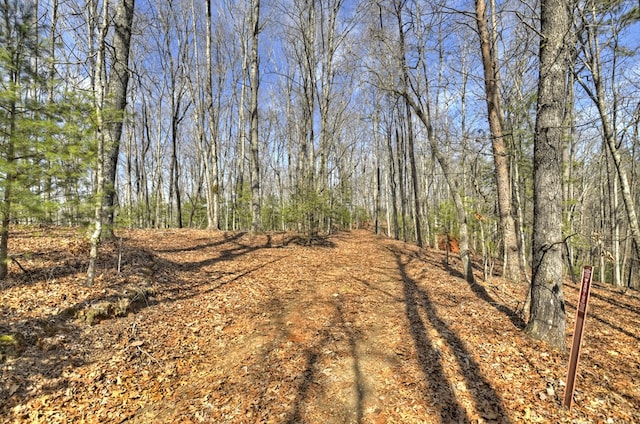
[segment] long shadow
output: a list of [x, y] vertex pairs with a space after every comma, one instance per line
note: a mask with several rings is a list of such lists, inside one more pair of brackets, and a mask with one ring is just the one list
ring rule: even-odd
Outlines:
[[305, 368], [300, 376], [300, 382], [297, 387], [296, 392], [296, 396], [293, 402], [292, 407], [287, 419], [284, 422], [288, 424], [297, 424], [303, 422], [302, 417], [303, 408], [309, 395], [309, 392], [314, 382], [318, 381], [317, 370], [317, 365], [322, 355], [323, 347], [327, 345], [331, 339], [332, 333], [331, 329], [335, 327], [335, 318], [326, 323], [324, 327], [319, 331], [321, 336], [318, 340], [305, 350], [306, 361]]
[[288, 424], [297, 424], [301, 422], [302, 407], [306, 398], [307, 398], [308, 392], [315, 378], [315, 370], [320, 354], [319, 349], [311, 349], [307, 351], [307, 357], [305, 369], [301, 377], [301, 381], [297, 389], [296, 397], [293, 403], [293, 408], [286, 422]]
[[[25, 321], [12, 326], [6, 325], [0, 325], [0, 334], [15, 334], [20, 330], [20, 334], [24, 334], [21, 338], [21, 347], [22, 351], [17, 358], [9, 359], [9, 364], [0, 364], [0, 416], [10, 421], [14, 419], [21, 422], [29, 419], [15, 414], [12, 407], [25, 403], [32, 395], [25, 395], [25, 391], [32, 390], [33, 381], [49, 381], [39, 387], [38, 394], [45, 395], [57, 392], [63, 392], [69, 389], [68, 369], [85, 366], [88, 362], [77, 341], [80, 336], [79, 326], [66, 322], [40, 318]], [[39, 348], [35, 347], [38, 342]]]
[[[226, 234], [223, 239], [208, 243], [191, 246], [185, 248], [167, 249], [152, 249], [131, 247], [127, 245], [128, 239], [122, 237], [123, 245], [119, 248], [111, 245], [105, 250], [106, 242], [101, 250], [97, 265], [99, 269], [117, 269], [118, 250], [124, 258], [123, 266], [128, 265], [127, 257], [144, 257], [150, 262], [169, 267], [174, 270], [197, 270], [205, 266], [214, 265], [219, 262], [231, 260], [269, 246], [254, 246], [237, 243], [231, 248], [217, 251], [217, 255], [198, 262], [188, 263], [164, 260], [158, 254], [166, 254], [203, 251], [234, 242], [247, 233], [238, 233], [230, 236]], [[51, 250], [44, 252], [33, 252], [29, 254], [30, 259], [44, 257], [56, 265], [35, 267], [21, 264], [26, 270], [15, 272], [12, 284], [4, 284], [1, 288], [6, 289], [16, 285], [25, 286], [52, 279], [61, 279], [85, 272], [88, 265], [88, 255], [79, 256], [70, 262], [70, 254], [63, 250]]]
[[[619, 299], [615, 299], [598, 293], [592, 290], [590, 293], [590, 297], [598, 299], [610, 304], [612, 306], [627, 310], [635, 314], [640, 315], [640, 310], [635, 306], [629, 303], [623, 302]], [[564, 287], [567, 287], [577, 292], [579, 292], [581, 288], [577, 286], [574, 286], [569, 284], [565, 284]]]
[[216, 256], [212, 256], [196, 262], [177, 262], [157, 257], [154, 261], [169, 267], [168, 269], [182, 271], [199, 271], [205, 267], [215, 265], [221, 262], [229, 262], [251, 253], [266, 248], [261, 246], [254, 246], [239, 244], [234, 247], [218, 251]]
[[[427, 332], [425, 324], [420, 314], [420, 310], [423, 309], [422, 302], [419, 298], [420, 294], [416, 282], [409, 277], [406, 271], [405, 265], [399, 255], [394, 253], [397, 265], [402, 277], [406, 314], [409, 323], [409, 327], [418, 356], [418, 361], [425, 377], [430, 387], [431, 396], [434, 404], [440, 406], [440, 416], [443, 423], [463, 421], [464, 417], [464, 412], [446, 376], [442, 363], [439, 358], [439, 353], [432, 348], [432, 344]], [[425, 397], [430, 396], [426, 392]]]
[[237, 232], [230, 235], [227, 233], [224, 234], [224, 238], [216, 241], [206, 243], [198, 244], [192, 246], [181, 248], [157, 249], [156, 252], [159, 253], [176, 253], [185, 252], [196, 251], [209, 248], [213, 248], [231, 242], [241, 239], [247, 232]]
[[[595, 319], [603, 324], [608, 326], [614, 330], [615, 330], [630, 337], [635, 339], [640, 342], [640, 336], [630, 332], [622, 327], [611, 322], [590, 310], [588, 313], [587, 320], [591, 319]], [[574, 310], [578, 307], [574, 304], [565, 300], [566, 306]]]
[[[238, 273], [225, 273], [213, 279], [209, 279], [205, 281], [197, 281], [191, 282], [187, 281], [175, 280], [179, 285], [173, 284], [174, 287], [162, 289], [158, 294], [166, 295], [166, 299], [154, 301], [154, 304], [166, 303], [189, 299], [209, 293], [215, 292], [237, 281], [242, 278], [255, 272], [267, 266], [288, 258], [284, 256], [263, 262], [256, 266]], [[226, 276], [234, 276], [218, 283], [219, 284], [211, 285], [216, 281], [224, 278]], [[207, 290], [199, 290], [198, 287], [212, 285]]]
[[[249, 269], [244, 268], [236, 272], [221, 272], [215, 279], [201, 279], [193, 281], [184, 281], [177, 273], [186, 271], [199, 272], [204, 267], [221, 262], [232, 261], [258, 250], [271, 248], [270, 246], [238, 244], [232, 248], [206, 253], [206, 249], [214, 248], [239, 239], [243, 234], [237, 234], [222, 241], [169, 251], [147, 249], [124, 245], [121, 250], [124, 268], [138, 264], [138, 259], [148, 262], [145, 266], [154, 265], [155, 270], [151, 276], [158, 300], [149, 300], [136, 304], [133, 312], [161, 303], [172, 302], [190, 298], [218, 290], [268, 265], [286, 259], [286, 254], [263, 262]], [[0, 363], [0, 413], [7, 417], [13, 416], [8, 407], [10, 398], [21, 403], [27, 402], [35, 395], [23, 392], [27, 383], [45, 368], [48, 377], [56, 378], [55, 386], [46, 387], [36, 394], [39, 395], [67, 389], [69, 381], [65, 378], [60, 378], [65, 367], [79, 367], [87, 362], [78, 361], [66, 346], [78, 343], [65, 343], [58, 347], [53, 347], [51, 351], [34, 350], [36, 343], [44, 338], [62, 333], [70, 335], [77, 334], [85, 324], [76, 322], [74, 314], [68, 311], [79, 311], [99, 302], [113, 300], [115, 294], [105, 294], [83, 300], [57, 314], [27, 319], [10, 324], [0, 323], [0, 333], [20, 333], [31, 334], [25, 341], [28, 353], [12, 361], [13, 372], [20, 381], [10, 381], [2, 374], [3, 368]], [[31, 269], [29, 275], [22, 278], [16, 284], [34, 284], [52, 278], [61, 278], [83, 273], [81, 269], [60, 266], [53, 269], [44, 267]], [[165, 259], [159, 256], [157, 252], [174, 253], [185, 251], [197, 252], [202, 249], [203, 254], [217, 255], [191, 264]], [[103, 251], [98, 261], [98, 269], [116, 270], [119, 259], [117, 250], [107, 253]], [[122, 289], [129, 283], [123, 281], [107, 285], [111, 291]], [[200, 288], [221, 279], [225, 279], [203, 292]], [[66, 258], [63, 250], [54, 253], [55, 257]], [[46, 328], [55, 328], [59, 329], [48, 335]], [[34, 255], [45, 255], [50, 258], [47, 253], [35, 252]], [[164, 274], [165, 279], [158, 279], [159, 273]], [[311, 353], [309, 363], [316, 361]], [[79, 268], [84, 268], [84, 262], [80, 261]], [[331, 247], [332, 243], [328, 241], [324, 246]], [[55, 362], [55, 366], [47, 365]]]
[[[316, 330], [310, 341], [304, 345], [302, 352], [305, 361], [304, 368], [296, 374], [293, 386], [295, 396], [287, 406], [289, 410], [281, 422], [293, 424], [305, 422], [305, 407], [311, 401], [317, 401], [311, 393], [315, 386], [322, 383], [319, 366], [329, 348], [333, 351], [344, 349], [353, 361], [351, 368], [353, 379], [353, 394], [355, 398], [355, 409], [347, 408], [340, 410], [346, 422], [362, 423], [364, 414], [365, 378], [358, 352], [359, 333], [357, 329], [348, 324], [342, 301], [338, 299], [332, 299], [328, 301], [334, 312], [322, 324], [320, 328], [308, 329], [308, 331]], [[260, 371], [256, 376], [259, 380], [252, 383], [254, 387], [262, 387], [261, 392], [258, 396], [259, 400], [255, 407], [257, 417], [261, 411], [268, 409], [267, 403], [273, 401], [267, 394], [267, 388], [271, 382], [278, 382], [282, 384], [293, 377], [291, 373], [282, 367], [280, 360], [272, 356], [274, 351], [296, 349], [287, 345], [291, 335], [289, 326], [285, 321], [285, 304], [280, 296], [276, 295], [266, 302], [263, 310], [271, 311], [270, 322], [275, 333], [267, 344], [263, 346], [259, 361]], [[346, 342], [348, 346], [342, 346]], [[339, 347], [334, 345], [340, 343]]]
[[[45, 281], [57, 278], [65, 278], [76, 274], [85, 270], [88, 262], [88, 252], [85, 258], [74, 260], [72, 265], [67, 260], [69, 257], [69, 253], [63, 250], [51, 250], [44, 252], [34, 252], [27, 255], [20, 255], [10, 260], [10, 264], [13, 262], [12, 268], [16, 267], [15, 271], [11, 270], [11, 279], [0, 284], [0, 290], [18, 286], [30, 286], [36, 284], [41, 281]], [[45, 258], [56, 263], [52, 266], [46, 266], [34, 267], [26, 263], [25, 256], [31, 259]]]
[[[423, 262], [432, 264], [444, 269], [452, 276], [464, 280], [478, 297], [493, 307], [499, 312], [508, 317], [516, 328], [523, 329], [525, 328], [526, 324], [520, 316], [513, 310], [507, 306], [496, 301], [487, 291], [483, 286], [477, 283], [471, 283], [466, 279], [464, 274], [450, 266], [450, 264], [444, 261], [440, 263], [422, 255], [418, 254], [409, 255]], [[388, 249], [391, 251], [397, 256], [399, 252], [393, 249]]]
[[526, 324], [522, 318], [514, 311], [510, 308], [503, 304], [499, 303], [488, 293], [484, 287], [476, 283], [468, 283], [471, 289], [478, 297], [486, 302], [492, 306], [498, 311], [509, 318], [515, 327], [521, 330], [525, 328]]
[[354, 380], [356, 399], [356, 423], [361, 424], [363, 417], [363, 408], [365, 392], [364, 381], [357, 349], [357, 344], [358, 340], [356, 332], [353, 329], [346, 325], [346, 321], [344, 317], [344, 312], [341, 303], [334, 301], [337, 313], [338, 323], [339, 327], [347, 334], [349, 345], [349, 349], [353, 362], [352, 371], [354, 376]]
[[336, 310], [336, 314], [332, 320], [326, 324], [322, 332], [322, 336], [319, 340], [306, 350], [306, 365], [301, 377], [301, 381], [296, 390], [296, 397], [293, 402], [292, 408], [285, 422], [288, 424], [296, 424], [303, 422], [302, 409], [308, 398], [310, 389], [313, 383], [318, 380], [316, 373], [317, 364], [321, 358], [323, 347], [329, 343], [334, 337], [336, 330], [345, 333], [349, 346], [349, 352], [353, 360], [352, 370], [354, 377], [354, 387], [356, 398], [355, 423], [361, 424], [364, 412], [364, 398], [365, 394], [364, 379], [357, 352], [357, 335], [355, 331], [347, 326], [342, 307], [339, 302], [333, 301]]
[[477, 410], [480, 414], [492, 419], [498, 418], [505, 422], [510, 423], [508, 415], [497, 392], [482, 373], [479, 365], [473, 358], [466, 348], [464, 343], [449, 326], [437, 313], [428, 291], [420, 287], [409, 275], [401, 255], [397, 252], [393, 252], [396, 259], [397, 266], [403, 281], [403, 287], [405, 295], [406, 313], [414, 343], [418, 354], [418, 358], [424, 374], [429, 383], [433, 396], [439, 397], [440, 413], [442, 423], [469, 421], [469, 417], [465, 413], [457, 399], [446, 376], [437, 352], [432, 349], [425, 324], [419, 312], [423, 312], [430, 324], [446, 342], [452, 351], [465, 379], [467, 387], [474, 388], [468, 391], [472, 396]]

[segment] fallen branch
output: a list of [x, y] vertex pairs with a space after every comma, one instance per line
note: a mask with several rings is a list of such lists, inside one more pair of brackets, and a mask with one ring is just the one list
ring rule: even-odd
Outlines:
[[14, 256], [10, 256], [10, 260], [11, 260], [17, 264], [21, 271], [29, 277], [32, 275], [30, 271], [26, 270]]

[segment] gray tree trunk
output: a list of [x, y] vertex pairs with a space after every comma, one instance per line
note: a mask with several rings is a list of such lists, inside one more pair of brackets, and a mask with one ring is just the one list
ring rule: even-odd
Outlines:
[[214, 109], [213, 82], [212, 41], [212, 21], [211, 0], [206, 0], [206, 6], [207, 10], [206, 31], [207, 31], [206, 40], [207, 78], [206, 86], [207, 102], [207, 108], [209, 116], [210, 130], [210, 152], [205, 153], [206, 161], [207, 174], [205, 179], [207, 183], [207, 210], [208, 228], [213, 229], [220, 229], [219, 208], [219, 183], [217, 125], [216, 112], [221, 113]]
[[128, 64], [135, 0], [120, 0], [117, 5], [113, 20], [114, 36], [110, 48], [113, 52], [113, 55], [105, 99], [108, 104], [105, 109], [110, 109], [109, 114], [113, 118], [105, 121], [105, 184], [104, 203], [106, 222], [111, 228], [114, 222], [114, 209], [116, 197], [115, 187], [117, 167], [123, 123], [123, 117], [127, 101], [127, 90], [130, 72]]
[[[96, 186], [95, 190], [96, 196], [94, 215], [95, 223], [93, 232], [90, 238], [90, 246], [89, 261], [85, 283], [88, 286], [93, 286], [95, 278], [95, 271], [99, 245], [103, 229], [105, 194], [104, 196], [105, 183], [104, 179], [105, 145], [106, 134], [104, 118], [104, 105], [106, 78], [104, 70], [106, 62], [105, 56], [106, 48], [106, 36], [108, 29], [108, 21], [107, 17], [108, 3], [104, 1], [102, 11], [102, 19], [99, 28], [98, 44], [93, 77], [93, 92], [97, 123], [96, 135], [98, 143], [97, 147], [96, 176]], [[92, 16], [90, 18], [94, 24], [98, 16], [96, 3], [91, 2], [90, 11]], [[93, 27], [89, 32], [93, 35]]]
[[[407, 135], [409, 159], [410, 163], [411, 177], [414, 205], [414, 219], [416, 242], [419, 247], [423, 247], [422, 231], [421, 224], [421, 213], [419, 179], [417, 171], [415, 152], [413, 126], [411, 108], [408, 100], [405, 97], [405, 110], [407, 122]], [[397, 18], [399, 38], [400, 58], [400, 65], [402, 69], [402, 83], [403, 91], [407, 92], [409, 83], [409, 79], [406, 60], [406, 48], [405, 33], [403, 27], [402, 13], [398, 11]], [[403, 212], [403, 223], [405, 219]]]
[[257, 232], [261, 230], [260, 191], [260, 176], [258, 138], [258, 100], [259, 78], [258, 49], [258, 42], [260, 29], [259, 22], [259, 16], [260, 0], [252, 0], [250, 13], [251, 17], [252, 38], [250, 60], [250, 156], [251, 198], [252, 226], [252, 232]]
[[563, 172], [562, 155], [564, 136], [563, 121], [566, 96], [566, 82], [568, 73], [566, 37], [569, 31], [569, 17], [567, 3], [562, 0], [543, 0], [541, 4], [541, 30], [537, 117], [534, 145], [534, 213], [532, 255], [533, 270], [531, 292], [530, 316], [526, 331], [530, 335], [560, 349], [565, 348], [565, 335], [566, 317], [562, 286], [562, 249], [563, 245], [562, 232], [562, 188]]
[[504, 268], [506, 277], [510, 279], [519, 280], [521, 276], [517, 236], [512, 211], [512, 199], [509, 166], [509, 157], [502, 126], [502, 117], [495, 52], [492, 48], [486, 13], [486, 5], [484, 0], [476, 0], [476, 19], [480, 41], [484, 74], [485, 88], [488, 118], [492, 142], [495, 179], [496, 179], [500, 224], [503, 240], [503, 249], [505, 260]]

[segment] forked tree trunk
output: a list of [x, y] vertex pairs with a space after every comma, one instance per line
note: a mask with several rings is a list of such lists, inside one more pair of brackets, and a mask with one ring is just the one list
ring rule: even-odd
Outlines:
[[[106, 61], [106, 37], [108, 30], [108, 1], [103, 3], [102, 20], [100, 31], [94, 80], [94, 92], [98, 125], [98, 160], [96, 172], [97, 178], [95, 220], [95, 227], [90, 240], [91, 247], [86, 280], [86, 285], [92, 286], [94, 282], [96, 261], [98, 252], [98, 246], [104, 230], [103, 225], [104, 219], [110, 226], [114, 223], [115, 188], [116, 173], [126, 100], [129, 72], [128, 61], [135, 0], [121, 0], [118, 4], [113, 21], [115, 28], [114, 38], [111, 47], [114, 52], [109, 82], [107, 80], [105, 71]], [[106, 119], [105, 108], [110, 118]], [[93, 9], [94, 17], [98, 14]]]

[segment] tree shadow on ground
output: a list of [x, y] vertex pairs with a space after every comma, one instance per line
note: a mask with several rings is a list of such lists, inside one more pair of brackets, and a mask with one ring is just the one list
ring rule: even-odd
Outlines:
[[520, 315], [510, 308], [503, 304], [496, 301], [487, 291], [485, 287], [477, 283], [469, 283], [471, 290], [481, 299], [489, 304], [502, 314], [508, 317], [514, 326], [522, 331], [525, 328], [526, 324]]
[[201, 237], [196, 240], [206, 240], [206, 243], [196, 244], [186, 247], [175, 247], [171, 248], [159, 249], [155, 250], [156, 253], [178, 253], [202, 250], [203, 249], [212, 248], [232, 242], [239, 240], [247, 234], [246, 232], [242, 232], [230, 233], [225, 232], [222, 239], [217, 240], [213, 241], [208, 240], [211, 238], [205, 238]]
[[[35, 396], [68, 390], [70, 381], [63, 373], [86, 364], [85, 360], [79, 360], [85, 353], [79, 336], [87, 324], [78, 319], [81, 313], [96, 304], [105, 303], [117, 304], [125, 290], [142, 285], [154, 287], [154, 294], [143, 297], [132, 303], [119, 315], [110, 310], [107, 315], [95, 321], [118, 318], [161, 303], [175, 302], [218, 290], [273, 263], [286, 259], [290, 253], [275, 249], [269, 236], [262, 245], [254, 240], [242, 241], [244, 233], [225, 234], [223, 239], [175, 249], [166, 249], [136, 246], [124, 237], [105, 244], [100, 251], [97, 267], [105, 275], [104, 280], [96, 285], [95, 295], [76, 302], [54, 314], [48, 314], [9, 323], [0, 323], [0, 334], [24, 334], [24, 354], [11, 360], [11, 376], [4, 374], [4, 364], [0, 363], [0, 412], [6, 417], [13, 417], [10, 407], [28, 402]], [[76, 277], [79, 285], [83, 279], [87, 257], [77, 258], [72, 252], [61, 249], [53, 250], [49, 249], [32, 253], [34, 257], [42, 259], [33, 266], [25, 265], [26, 272], [10, 285], [33, 285], [54, 280], [63, 280]], [[241, 260], [244, 256], [263, 249], [272, 249], [279, 254], [265, 256], [263, 261], [255, 262], [253, 266], [227, 271], [224, 263]], [[202, 259], [187, 263], [176, 260], [163, 258], [162, 254], [183, 253], [189, 252]], [[28, 388], [31, 381], [39, 379], [38, 375], [45, 375], [56, 383], [44, 385], [37, 391]], [[215, 265], [219, 266], [211, 278], [201, 278], [208, 273], [203, 269]], [[333, 241], [325, 240], [322, 247], [334, 247]], [[42, 343], [55, 343], [56, 338], [63, 340], [58, 344], [49, 344], [43, 348]], [[72, 259], [75, 266], [64, 265]], [[286, 237], [281, 245], [289, 244]], [[10, 315], [9, 308], [2, 308]]]
[[[631, 332], [612, 322], [604, 318], [597, 313], [590, 309], [586, 318], [588, 320], [593, 319], [609, 327], [614, 330], [634, 339], [640, 342], [640, 336]], [[565, 300], [565, 305], [572, 310], [577, 310], [577, 305]]]
[[473, 399], [476, 411], [486, 419], [500, 419], [504, 422], [511, 422], [498, 394], [483, 374], [479, 365], [467, 349], [462, 339], [452, 330], [447, 322], [439, 316], [427, 289], [420, 287], [416, 281], [411, 278], [407, 270], [407, 265], [400, 252], [392, 250], [402, 279], [403, 289], [405, 298], [406, 316], [409, 323], [409, 328], [423, 373], [429, 384], [430, 392], [424, 394], [426, 398], [432, 400], [435, 405], [439, 406], [440, 417], [442, 422], [469, 422], [470, 418], [464, 410], [452, 388], [452, 384], [446, 376], [439, 350], [434, 348], [433, 341], [429, 336], [427, 325], [433, 328], [446, 343], [454, 354], [457, 363], [463, 374], [468, 391]]
[[[445, 270], [453, 277], [458, 278], [465, 281], [476, 295], [494, 308], [499, 312], [508, 317], [515, 327], [519, 329], [524, 329], [526, 324], [519, 314], [504, 304], [497, 301], [492, 297], [484, 286], [476, 282], [470, 283], [462, 272], [455, 268], [451, 264], [451, 258], [448, 260], [437, 261], [428, 255], [424, 255], [418, 252], [408, 256], [420, 261]], [[473, 264], [474, 268], [478, 269], [477, 264]], [[394, 254], [398, 254], [399, 253], [393, 250]]]
[[[17, 356], [8, 358], [6, 364], [0, 363], [0, 416], [6, 418], [13, 417], [8, 408], [19, 405], [23, 402], [15, 402], [31, 397], [24, 392], [32, 393], [34, 388], [38, 387], [38, 395], [44, 395], [67, 390], [69, 382], [66, 375], [69, 369], [84, 366], [88, 361], [76, 342], [79, 337], [78, 325], [65, 320], [54, 318], [37, 318], [20, 323], [16, 326], [0, 325], [0, 334], [11, 334], [15, 336], [19, 335], [20, 343], [20, 351]], [[10, 401], [14, 395], [19, 397]], [[18, 415], [16, 419], [21, 420]]]
[[[596, 292], [592, 290], [589, 297], [598, 299], [609, 304], [614, 307], [624, 309], [636, 315], [640, 315], [640, 310], [633, 305], [623, 301], [624, 296], [625, 294], [618, 291], [615, 293], [616, 299]], [[567, 287], [577, 292], [581, 291], [581, 286], [574, 285], [565, 283], [563, 287]], [[601, 289], [611, 291], [615, 290], [613, 285], [609, 287], [604, 286], [600, 286]]]
[[[349, 318], [349, 313], [340, 297], [323, 300], [313, 299], [326, 305], [326, 318], [307, 327], [302, 323], [290, 322], [292, 312], [298, 310], [299, 305], [295, 297], [288, 298], [276, 294], [259, 309], [268, 311], [270, 330], [269, 342], [261, 347], [259, 359], [254, 362], [256, 369], [248, 383], [250, 387], [258, 389], [254, 410], [257, 422], [272, 421], [277, 414], [279, 423], [294, 424], [310, 421], [310, 416], [317, 417], [320, 410], [335, 422], [362, 423], [364, 414], [365, 378], [358, 349], [361, 335]], [[345, 397], [322, 397], [336, 387], [332, 377], [326, 372], [336, 372], [345, 383], [339, 386], [349, 394]], [[281, 403], [283, 398], [287, 399], [284, 404], [274, 405], [273, 385], [279, 387], [277, 401]], [[340, 361], [348, 358], [351, 363], [349, 368], [340, 368]], [[281, 364], [284, 356], [288, 362], [298, 365]], [[274, 409], [283, 412], [269, 415]], [[337, 367], [342, 371], [334, 371]]]
[[292, 403], [291, 409], [285, 422], [289, 424], [304, 422], [303, 415], [304, 406], [311, 396], [311, 389], [313, 385], [319, 382], [318, 369], [318, 364], [327, 345], [335, 343], [336, 339], [346, 341], [346, 352], [353, 361], [351, 369], [353, 376], [353, 389], [355, 397], [355, 408], [341, 411], [342, 418], [347, 419], [349, 416], [349, 422], [362, 423], [364, 411], [364, 398], [365, 394], [364, 379], [357, 350], [358, 338], [357, 331], [347, 325], [343, 308], [340, 300], [333, 300], [331, 303], [335, 311], [334, 315], [322, 330], [316, 342], [305, 351], [306, 361], [305, 368], [300, 376], [301, 380], [296, 390], [296, 396]]

